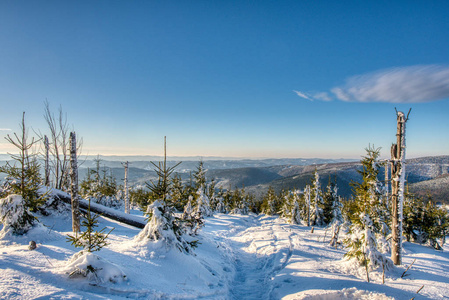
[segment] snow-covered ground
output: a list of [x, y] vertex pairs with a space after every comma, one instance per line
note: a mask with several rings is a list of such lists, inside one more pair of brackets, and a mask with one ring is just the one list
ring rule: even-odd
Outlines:
[[[350, 263], [343, 261], [344, 250], [328, 247], [329, 233], [324, 229], [316, 228], [312, 234], [307, 226], [288, 224], [278, 218], [261, 215], [236, 215], [216, 214], [206, 220], [206, 225], [198, 236], [200, 246], [195, 250], [196, 256], [186, 255], [175, 249], [167, 251], [156, 246], [138, 244], [132, 240], [140, 230], [105, 218], [100, 218], [100, 227], [115, 228], [109, 236], [110, 245], [95, 253], [116, 266], [126, 275], [126, 279], [112, 283], [93, 278], [89, 281], [83, 277], [69, 278], [68, 272], [69, 260], [78, 251], [66, 241], [66, 235], [71, 233], [71, 222], [69, 213], [56, 216], [42, 217], [41, 221], [48, 227], [38, 227], [22, 237], [15, 237], [0, 241], [0, 299], [115, 299], [132, 298], [157, 299], [386, 299], [449, 299], [449, 249], [446, 245], [442, 252], [424, 246], [408, 243], [404, 244], [404, 265], [386, 273], [385, 284], [382, 284], [382, 272], [370, 272], [370, 283], [366, 282], [365, 268], [356, 268]], [[36, 250], [28, 250], [29, 240], [35, 240], [38, 244]], [[401, 278], [402, 272], [416, 259], [405, 277]]]

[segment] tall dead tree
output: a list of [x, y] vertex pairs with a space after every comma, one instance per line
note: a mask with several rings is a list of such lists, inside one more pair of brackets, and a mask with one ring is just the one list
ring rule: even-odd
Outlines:
[[410, 110], [406, 118], [404, 112], [396, 112], [397, 116], [397, 143], [392, 145], [391, 150], [391, 193], [392, 215], [392, 242], [391, 259], [395, 265], [400, 265], [402, 262], [402, 230], [403, 208], [404, 189], [405, 181], [405, 151], [406, 147], [405, 138], [405, 130], [406, 124]]
[[307, 226], [310, 226], [310, 206], [311, 198], [310, 187], [308, 184], [305, 188], [304, 194], [305, 194], [307, 210]]
[[[69, 176], [70, 168], [70, 147], [69, 126], [67, 122], [66, 114], [62, 112], [62, 107], [59, 107], [58, 113], [56, 116], [51, 112], [48, 100], [43, 104], [45, 104], [44, 118], [48, 126], [49, 134], [48, 132], [49, 164], [49, 177], [51, 177], [50, 181], [53, 187], [60, 190], [68, 191], [70, 188], [70, 180]], [[79, 157], [82, 144], [82, 139], [79, 139], [77, 143], [77, 152]], [[39, 138], [43, 138], [43, 134], [39, 134]]]
[[71, 193], [72, 215], [72, 228], [73, 232], [80, 232], [80, 213], [79, 209], [78, 186], [78, 172], [76, 148], [76, 137], [75, 132], [70, 132], [70, 163]]
[[45, 176], [44, 180], [44, 184], [45, 186], [49, 186], [50, 184], [50, 174], [49, 155], [49, 141], [47, 136], [45, 134], [44, 138], [45, 158], [45, 168], [44, 172], [45, 172], [44, 176]]
[[121, 165], [123, 165], [125, 169], [124, 185], [124, 189], [125, 207], [125, 213], [129, 213], [130, 211], [130, 207], [128, 189], [128, 167], [129, 163], [127, 160], [126, 162]]
[[385, 162], [384, 169], [385, 181], [385, 185], [384, 200], [387, 207], [388, 209], [390, 206], [390, 190], [389, 171], [389, 163], [390, 163], [387, 159]]

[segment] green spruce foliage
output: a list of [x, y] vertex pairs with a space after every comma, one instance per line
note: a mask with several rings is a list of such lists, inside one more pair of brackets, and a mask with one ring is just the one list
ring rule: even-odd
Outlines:
[[111, 170], [106, 168], [100, 169], [100, 165], [101, 159], [97, 158], [93, 161], [95, 161], [96, 165], [95, 169], [89, 169], [86, 178], [81, 182], [80, 187], [80, 193], [81, 197], [92, 200], [97, 203], [110, 207], [114, 207], [121, 206], [123, 203], [120, 198], [120, 194], [119, 191], [121, 191], [117, 185], [116, 179], [113, 175]]
[[408, 195], [405, 197], [403, 213], [404, 218], [403, 223], [403, 231], [407, 241], [411, 241], [423, 244], [427, 243], [435, 249], [440, 250], [445, 242], [445, 238], [449, 231], [449, 213], [443, 208], [437, 206], [432, 200], [430, 196], [425, 200], [417, 198], [412, 195]]
[[380, 266], [388, 268], [391, 266], [391, 261], [387, 259], [383, 253], [383, 247], [377, 242], [378, 238], [382, 236], [385, 224], [381, 208], [381, 186], [378, 180], [379, 166], [378, 158], [380, 150], [369, 146], [366, 150], [367, 154], [361, 161], [362, 167], [359, 172], [362, 177], [362, 182], [356, 182], [352, 183], [354, 190], [355, 198], [350, 207], [351, 213], [349, 216], [351, 223], [348, 235], [344, 242], [348, 250], [345, 256], [348, 258], [355, 258], [360, 264], [368, 269], [374, 269]]
[[273, 187], [270, 186], [267, 192], [263, 198], [261, 209], [262, 213], [269, 215], [274, 215], [278, 213], [280, 209], [281, 203], [278, 196], [273, 188]]
[[[9, 134], [4, 138], [19, 150], [19, 154], [10, 154], [14, 162], [7, 162], [5, 166], [0, 167], [0, 172], [6, 174], [6, 179], [3, 186], [0, 191], [0, 197], [4, 198], [10, 195], [20, 195], [23, 203], [23, 208], [19, 209], [20, 204], [13, 200], [16, 213], [21, 215], [15, 217], [16, 221], [14, 227], [14, 233], [19, 234], [25, 233], [34, 225], [36, 218], [31, 214], [37, 212], [46, 201], [46, 194], [41, 195], [38, 191], [41, 185], [40, 168], [35, 154], [31, 152], [38, 142], [33, 137], [29, 142], [28, 133], [25, 123], [25, 113], [23, 113], [22, 121], [20, 125], [22, 133], [11, 136]], [[13, 205], [12, 201], [3, 201], [4, 206], [2, 210], [6, 213], [5, 207]], [[0, 215], [2, 219], [6, 217], [5, 215]]]
[[108, 244], [106, 240], [108, 236], [113, 229], [112, 229], [107, 233], [103, 233], [106, 229], [105, 227], [99, 231], [95, 229], [98, 225], [98, 221], [99, 215], [92, 214], [90, 210], [90, 199], [89, 201], [89, 205], [86, 216], [81, 225], [85, 227], [85, 231], [80, 234], [76, 233], [75, 232], [75, 236], [71, 235], [68, 235], [67, 239], [72, 245], [76, 247], [80, 247], [89, 252], [99, 251], [102, 248]]

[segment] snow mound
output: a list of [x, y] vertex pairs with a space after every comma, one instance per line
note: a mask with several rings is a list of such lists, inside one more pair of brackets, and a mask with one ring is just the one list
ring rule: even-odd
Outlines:
[[119, 267], [95, 254], [83, 250], [73, 255], [66, 268], [65, 271], [69, 276], [70, 278], [81, 277], [85, 277], [89, 281], [99, 283], [104, 283], [109, 282], [116, 283], [126, 281], [127, 277]]
[[382, 300], [395, 299], [387, 296], [385, 294], [370, 292], [363, 290], [359, 290], [355, 288], [348, 288], [350, 289], [322, 291], [324, 290], [309, 290], [292, 295], [286, 297], [285, 299], [306, 300], [344, 300], [348, 299], [373, 300]]
[[7, 228], [0, 231], [0, 246], [4, 246], [16, 244], [23, 244], [21, 245], [29, 244], [30, 241], [34, 241], [39, 244], [42, 244], [48, 242], [54, 241], [60, 239], [62, 235], [58, 232], [54, 231], [49, 228], [45, 227], [42, 223], [35, 223], [35, 225], [26, 233], [22, 235], [17, 235]]

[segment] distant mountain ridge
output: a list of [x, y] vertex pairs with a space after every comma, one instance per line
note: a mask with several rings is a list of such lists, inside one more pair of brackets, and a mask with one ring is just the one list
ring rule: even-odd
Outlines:
[[[359, 160], [339, 159], [321, 159], [317, 158], [307, 159], [298, 158], [274, 159], [248, 159], [228, 160], [220, 158], [218, 161], [213, 159], [207, 160], [203, 159], [204, 166], [207, 171], [206, 176], [208, 180], [214, 179], [219, 187], [226, 189], [242, 188], [251, 193], [260, 196], [267, 191], [270, 186], [277, 191], [292, 189], [302, 189], [311, 182], [315, 168], [320, 176], [320, 182], [323, 188], [327, 185], [329, 178], [336, 181], [339, 188], [339, 194], [348, 198], [352, 193], [351, 182], [361, 180], [359, 172], [360, 164]], [[406, 162], [406, 176], [411, 191], [422, 196], [429, 194], [437, 201], [446, 202], [449, 196], [449, 156], [435, 156], [409, 159]], [[144, 186], [146, 182], [156, 179], [156, 174], [150, 160], [130, 160], [129, 179], [130, 186]], [[113, 174], [119, 184], [124, 179], [124, 169], [120, 158], [131, 158], [129, 157], [114, 157], [118, 160], [103, 160], [101, 156], [101, 169]], [[195, 171], [201, 158], [197, 156], [198, 160], [184, 160], [175, 170], [186, 183], [189, 179], [190, 173]], [[86, 176], [88, 169], [96, 168], [93, 156], [80, 161], [80, 181]], [[179, 162], [171, 157], [167, 165], [172, 166]], [[152, 161], [156, 162], [163, 157], [149, 156], [145, 159], [156, 158]], [[384, 179], [383, 168], [379, 177], [380, 181]], [[6, 162], [0, 160], [0, 165]]]

